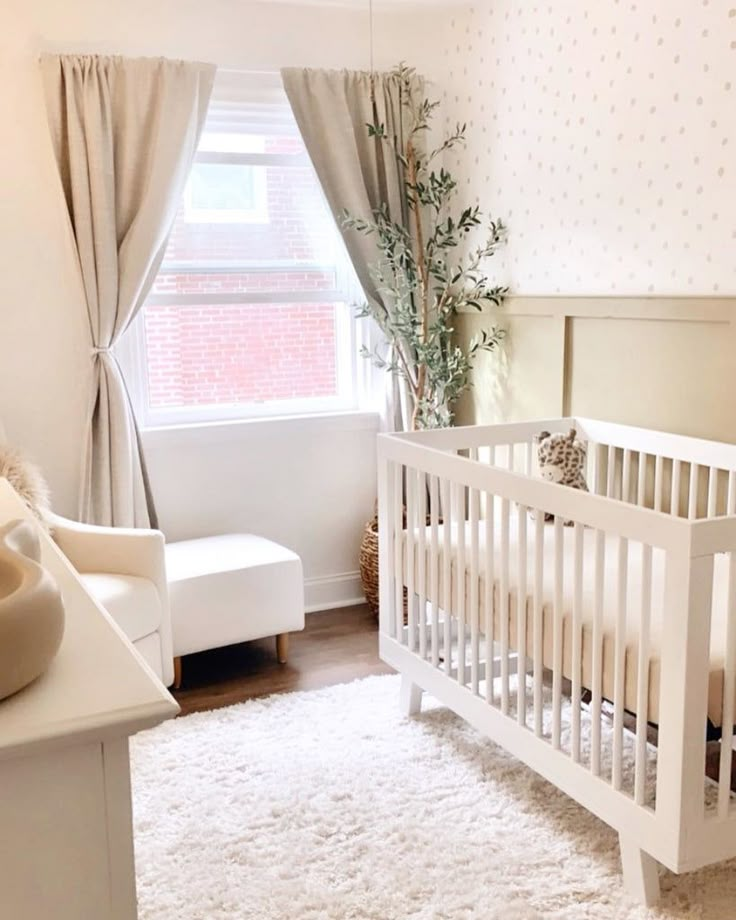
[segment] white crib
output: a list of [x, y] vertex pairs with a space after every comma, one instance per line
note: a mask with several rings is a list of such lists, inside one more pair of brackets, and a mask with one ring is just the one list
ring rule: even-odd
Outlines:
[[[408, 713], [417, 712], [426, 690], [619, 832], [625, 886], [647, 905], [659, 897], [658, 862], [677, 873], [736, 856], [736, 798], [730, 794], [736, 676], [736, 446], [579, 418], [383, 435], [379, 439], [380, 655], [402, 674], [402, 704]], [[588, 445], [587, 493], [535, 478], [537, 433], [566, 432], [573, 426]], [[717, 781], [705, 778], [706, 733], [721, 734]], [[657, 729], [656, 751], [647, 741], [653, 724]]]

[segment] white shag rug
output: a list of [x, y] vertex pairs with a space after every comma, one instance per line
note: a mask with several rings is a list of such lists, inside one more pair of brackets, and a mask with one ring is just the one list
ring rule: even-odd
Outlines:
[[410, 720], [399, 715], [397, 677], [374, 677], [321, 690], [281, 695], [174, 720], [132, 739], [133, 782], [140, 920], [436, 920], [706, 920], [733, 920], [736, 916], [736, 860], [684, 876], [662, 876], [663, 902], [651, 911], [632, 902], [622, 889], [616, 833], [454, 715], [426, 697], [423, 714]]

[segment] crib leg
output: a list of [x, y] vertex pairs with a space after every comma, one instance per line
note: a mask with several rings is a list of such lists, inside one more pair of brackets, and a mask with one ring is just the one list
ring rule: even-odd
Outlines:
[[627, 892], [647, 907], [654, 905], [659, 900], [660, 892], [658, 866], [657, 861], [639, 847], [630, 838], [626, 838], [620, 834], [619, 839], [624, 885]]
[[410, 678], [403, 673], [401, 678], [400, 701], [400, 707], [403, 714], [407, 716], [418, 714], [421, 710], [422, 688], [412, 682]]

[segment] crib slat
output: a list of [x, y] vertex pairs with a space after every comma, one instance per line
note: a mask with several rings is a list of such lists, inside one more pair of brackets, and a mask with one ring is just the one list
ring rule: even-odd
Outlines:
[[595, 572], [594, 613], [592, 637], [592, 658], [591, 743], [591, 770], [595, 776], [600, 776], [601, 730], [602, 675], [603, 636], [602, 632], [603, 612], [603, 597], [605, 570], [605, 543], [603, 531], [597, 530], [595, 534]]
[[485, 698], [488, 703], [492, 703], [494, 698], [493, 689], [494, 627], [495, 561], [495, 504], [493, 495], [486, 493], [485, 544], [485, 571], [484, 594], [485, 632], [485, 662], [486, 666], [485, 685]]
[[534, 729], [537, 737], [541, 737], [543, 729], [543, 588], [544, 566], [544, 511], [536, 508], [535, 513], [534, 552], [533, 623], [533, 673], [534, 695]]
[[532, 474], [533, 443], [531, 442], [525, 442], [525, 475], [530, 478]]
[[394, 607], [391, 628], [396, 639], [401, 643], [403, 638], [403, 606], [404, 582], [403, 519], [403, 466], [397, 462], [394, 467], [394, 500], [393, 513], [394, 557], [393, 565], [394, 577]]
[[679, 516], [680, 491], [681, 485], [681, 460], [675, 459], [673, 463], [671, 491], [670, 508], [670, 513], [675, 516]]
[[688, 515], [688, 519], [695, 519], [697, 516], [698, 492], [699, 472], [699, 465], [695, 463], [691, 463], [690, 470], [689, 492]]
[[439, 667], [439, 574], [438, 541], [439, 515], [439, 482], [437, 476], [431, 475], [430, 480], [430, 581], [431, 605], [431, 659], [434, 667]]
[[736, 471], [729, 471], [727, 499], [727, 509], [726, 514], [731, 515], [736, 514]]
[[501, 553], [500, 592], [500, 622], [501, 686], [501, 710], [504, 715], [508, 715], [509, 701], [509, 620], [510, 606], [509, 587], [510, 583], [509, 562], [509, 537], [510, 505], [508, 499], [502, 498], [501, 503]]
[[607, 476], [606, 495], [611, 498], [615, 497], [615, 481], [616, 459], [616, 449], [613, 445], [609, 445], [607, 456]]
[[427, 657], [427, 615], [426, 547], [427, 487], [425, 472], [417, 471], [416, 496], [418, 537], [417, 546], [418, 563], [417, 568], [417, 602], [419, 653], [424, 661]]
[[623, 453], [622, 486], [622, 501], [629, 503], [631, 500], [630, 496], [631, 490], [631, 460], [632, 462], [631, 452], [629, 449], [625, 449]]
[[620, 791], [622, 783], [623, 737], [623, 718], [625, 703], [625, 666], [626, 644], [627, 582], [628, 550], [628, 539], [619, 538], [618, 545], [617, 572], [617, 613], [615, 629], [614, 674], [614, 722], [612, 783], [615, 789]]
[[466, 534], [465, 487], [459, 484], [454, 484], [455, 502], [456, 539], [457, 543], [456, 554], [456, 614], [458, 634], [457, 647], [457, 678], [459, 683], [464, 686], [466, 682], [466, 580], [466, 554], [465, 550]]
[[415, 554], [416, 514], [416, 470], [412, 468], [407, 468], [406, 483], [407, 516], [406, 537], [406, 553], [407, 575], [406, 582], [407, 592], [408, 628], [408, 646], [410, 651], [414, 652], [416, 648], [416, 618], [415, 577], [416, 559]]
[[708, 486], [707, 511], [707, 518], [715, 517], [717, 508], [718, 478], [718, 469], [714, 467], [709, 467]]
[[635, 800], [638, 805], [643, 805], [645, 801], [647, 757], [647, 737], [649, 694], [649, 644], [652, 600], [652, 547], [647, 544], [642, 544], [642, 555], [641, 603], [638, 636], [636, 726], [635, 783]]
[[452, 669], [452, 556], [451, 540], [453, 516], [451, 483], [446, 479], [442, 479], [443, 538], [443, 618], [444, 622], [443, 637], [443, 649], [445, 672], [450, 676]]
[[604, 444], [596, 443], [594, 449], [593, 490], [594, 493], [602, 496], [606, 496], [606, 476], [604, 459], [606, 455], [606, 447]]
[[663, 457], [660, 455], [656, 455], [655, 464], [654, 489], [654, 510], [661, 511], [663, 502]]
[[562, 644], [563, 636], [563, 573], [564, 559], [563, 528], [564, 524], [561, 516], [556, 515], [554, 521], [554, 584], [553, 607], [553, 640], [552, 737], [552, 744], [555, 749], [560, 749], [561, 727], [562, 656], [563, 648]]
[[719, 770], [718, 813], [720, 818], [726, 818], [729, 812], [731, 793], [731, 774], [733, 750], [734, 698], [736, 689], [736, 554], [728, 552], [728, 592], [726, 626], [726, 651], [724, 667], [723, 704], [721, 724], [722, 730]]
[[507, 467], [509, 471], [513, 472], [515, 465], [515, 444], [512, 443], [508, 445]]
[[520, 725], [526, 725], [526, 631], [527, 593], [527, 508], [521, 505], [517, 505], [517, 547], [518, 551], [517, 562], [517, 699], [517, 720]]
[[648, 455], [644, 452], [639, 452], [639, 458], [637, 476], [637, 496], [636, 501], [637, 505], [642, 507], [645, 505], [646, 497], [647, 462]]
[[470, 619], [471, 641], [471, 688], [473, 693], [477, 695], [479, 686], [479, 530], [480, 495], [476, 489], [469, 489], [470, 542], [470, 570], [469, 575], [470, 583], [468, 615]]
[[572, 639], [572, 681], [571, 712], [572, 716], [571, 733], [571, 751], [573, 762], [580, 762], [580, 743], [582, 672], [582, 620], [583, 598], [583, 567], [584, 529], [582, 524], [576, 522], [574, 536], [574, 577]]

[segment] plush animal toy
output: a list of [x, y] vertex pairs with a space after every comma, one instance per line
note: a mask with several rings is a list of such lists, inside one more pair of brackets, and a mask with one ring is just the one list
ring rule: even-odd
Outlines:
[[[536, 438], [538, 446], [537, 451], [539, 470], [542, 477], [548, 481], [568, 486], [575, 489], [588, 491], [584, 473], [586, 461], [586, 446], [576, 439], [576, 431], [573, 427], [568, 434], [552, 434], [543, 430]], [[553, 515], [545, 513], [545, 521], [553, 520]]]

